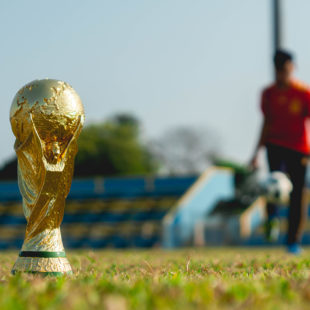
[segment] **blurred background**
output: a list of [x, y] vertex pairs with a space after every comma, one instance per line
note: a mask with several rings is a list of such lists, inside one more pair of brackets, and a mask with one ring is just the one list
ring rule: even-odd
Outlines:
[[[259, 109], [259, 98], [262, 88], [273, 80], [272, 55], [277, 44], [294, 51], [296, 57], [298, 78], [310, 82], [310, 41], [306, 39], [309, 22], [310, 2], [306, 0], [295, 1], [247, 0], [190, 1], [186, 0], [130, 1], [82, 1], [56, 0], [51, 3], [31, 0], [19, 2], [0, 0], [0, 19], [1, 55], [0, 60], [1, 104], [0, 123], [1, 137], [0, 160], [0, 224], [0, 248], [21, 247], [25, 226], [16, 179], [17, 164], [13, 148], [14, 140], [9, 121], [9, 111], [12, 99], [19, 88], [30, 81], [47, 77], [67, 81], [79, 94], [85, 107], [86, 124], [79, 140], [79, 152], [76, 159], [75, 177], [69, 197], [62, 227], [65, 247], [128, 247], [201, 245], [210, 244], [263, 244], [260, 228], [265, 215], [263, 203], [254, 192], [240, 195], [244, 173], [243, 166], [247, 164], [255, 145], [261, 120]], [[223, 160], [234, 168], [230, 171], [212, 168], [216, 165], [223, 165]], [[219, 206], [229, 199], [229, 210], [217, 212]], [[283, 209], [283, 219], [287, 210]]]

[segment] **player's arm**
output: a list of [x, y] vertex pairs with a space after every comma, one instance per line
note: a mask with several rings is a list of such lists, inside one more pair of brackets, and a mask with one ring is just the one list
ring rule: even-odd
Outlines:
[[264, 91], [262, 95], [261, 104], [261, 109], [263, 113], [264, 116], [262, 125], [260, 131], [258, 141], [255, 148], [254, 153], [250, 162], [250, 167], [253, 168], [257, 168], [258, 164], [258, 154], [260, 149], [265, 145], [268, 129], [266, 117], [267, 113], [268, 100], [268, 96], [266, 91]]
[[305, 107], [306, 115], [309, 119], [310, 117], [310, 88], [307, 87], [305, 90], [304, 95]]
[[259, 138], [255, 148], [254, 153], [250, 162], [250, 166], [253, 168], [257, 168], [258, 164], [258, 154], [260, 149], [265, 145], [267, 133], [268, 129], [266, 119], [264, 118], [260, 131]]

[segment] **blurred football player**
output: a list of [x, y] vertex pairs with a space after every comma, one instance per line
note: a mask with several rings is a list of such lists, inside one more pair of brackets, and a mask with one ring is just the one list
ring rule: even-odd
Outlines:
[[[288, 220], [288, 232], [287, 241], [288, 252], [298, 255], [301, 251], [300, 245], [303, 229], [307, 215], [307, 201], [305, 187], [305, 179], [307, 163], [307, 159], [310, 152], [310, 129], [307, 128], [308, 119], [310, 118], [310, 89], [293, 78], [294, 66], [293, 55], [285, 50], [277, 50], [273, 58], [275, 71], [275, 82], [263, 90], [261, 100], [261, 108], [263, 115], [263, 123], [258, 142], [251, 161], [251, 166], [256, 169], [258, 153], [263, 145], [266, 149], [268, 162], [270, 171], [281, 171], [288, 174], [293, 185], [293, 189], [290, 196], [290, 202]], [[272, 203], [267, 203], [268, 220], [266, 224], [266, 232], [268, 240], [276, 240], [279, 232], [278, 207]]]

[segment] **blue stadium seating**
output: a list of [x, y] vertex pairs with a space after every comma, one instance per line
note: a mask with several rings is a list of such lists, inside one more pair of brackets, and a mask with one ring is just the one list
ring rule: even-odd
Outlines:
[[[148, 247], [158, 244], [161, 238], [161, 222], [163, 218], [177, 200], [196, 180], [197, 176], [186, 176], [184, 177], [163, 177], [105, 178], [74, 180], [68, 198], [62, 225], [62, 231], [63, 241], [66, 248], [79, 248], [88, 247], [93, 248], [114, 247], [118, 248], [135, 247]], [[0, 182], [0, 249], [21, 248], [25, 230], [26, 221], [22, 212], [21, 201], [21, 196], [16, 182]]]

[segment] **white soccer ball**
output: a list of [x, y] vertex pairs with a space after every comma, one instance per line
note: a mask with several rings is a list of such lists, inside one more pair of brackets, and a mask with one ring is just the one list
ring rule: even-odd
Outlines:
[[293, 186], [288, 176], [282, 172], [278, 171], [273, 171], [275, 172], [271, 172], [267, 178], [261, 184], [263, 192], [267, 201], [271, 203], [282, 205], [288, 205], [290, 200], [290, 194], [293, 188]]

